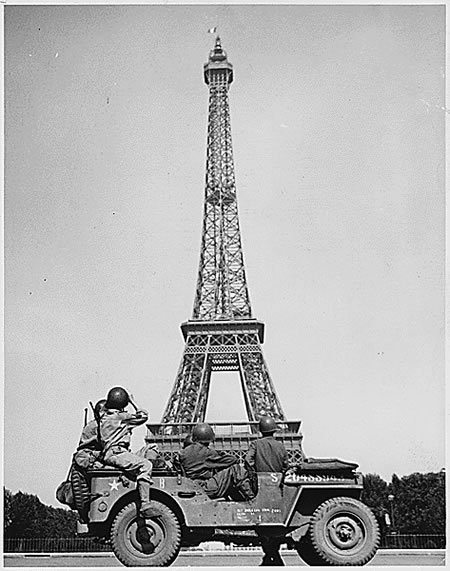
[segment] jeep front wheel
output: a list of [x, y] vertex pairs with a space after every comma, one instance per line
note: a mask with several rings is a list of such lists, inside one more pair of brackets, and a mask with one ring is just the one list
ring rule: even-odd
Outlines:
[[325, 501], [314, 511], [308, 532], [311, 548], [322, 565], [365, 565], [373, 558], [378, 548], [380, 540], [380, 534], [378, 524], [371, 510], [361, 502], [351, 497], [338, 497]]
[[113, 522], [110, 535], [111, 543], [114, 553], [121, 563], [127, 566], [150, 566], [159, 567], [171, 565], [179, 554], [181, 542], [181, 529], [179, 521], [170, 508], [157, 501], [151, 501], [154, 514], [151, 518], [145, 519], [138, 514], [135, 503], [128, 504], [118, 513]]

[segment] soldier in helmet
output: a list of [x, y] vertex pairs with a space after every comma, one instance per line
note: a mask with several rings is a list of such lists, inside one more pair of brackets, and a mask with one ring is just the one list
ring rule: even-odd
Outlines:
[[[259, 430], [263, 437], [255, 441], [251, 442], [245, 460], [249, 467], [257, 472], [285, 472], [289, 467], [287, 451], [282, 442], [276, 440], [273, 436], [277, 429], [276, 421], [271, 416], [262, 416], [259, 421]], [[280, 555], [279, 550], [281, 542], [277, 537], [261, 536], [261, 544], [264, 554], [261, 566], [284, 566], [284, 563]]]
[[213, 499], [227, 496], [236, 497], [236, 493], [241, 498], [248, 500], [252, 499], [256, 496], [250, 484], [246, 469], [238, 463], [237, 458], [230, 454], [220, 453], [210, 445], [216, 437], [210, 425], [206, 423], [197, 423], [192, 432], [192, 443], [188, 444], [180, 453], [180, 463], [186, 476], [196, 481], [202, 486], [209, 497]]
[[96, 404], [94, 408], [94, 419], [89, 422], [84, 426], [77, 449], [74, 455], [73, 460], [78, 467], [86, 469], [92, 468], [95, 462], [100, 455], [101, 445], [99, 438], [99, 424], [101, 417], [104, 412], [104, 408], [106, 403], [106, 399], [101, 399]]
[[[138, 491], [141, 503], [140, 511], [142, 516], [151, 518], [152, 512], [150, 497], [150, 491], [152, 467], [152, 462], [148, 459], [139, 456], [130, 452], [131, 433], [134, 428], [148, 421], [148, 413], [137, 406], [132, 397], [121, 387], [114, 387], [108, 393], [105, 405], [105, 411], [100, 421], [100, 433], [103, 449], [103, 460], [105, 464], [113, 466], [136, 478]], [[126, 412], [125, 408], [129, 404], [135, 409], [135, 413]]]
[[269, 416], [262, 416], [259, 421], [259, 430], [262, 434], [262, 438], [251, 442], [245, 459], [246, 463], [258, 472], [284, 472], [289, 467], [287, 451], [282, 442], [276, 440], [273, 435], [277, 430], [277, 426], [275, 420]]

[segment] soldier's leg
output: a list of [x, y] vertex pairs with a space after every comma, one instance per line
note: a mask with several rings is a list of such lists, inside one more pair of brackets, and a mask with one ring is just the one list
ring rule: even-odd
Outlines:
[[233, 486], [242, 496], [244, 500], [248, 501], [254, 499], [256, 495], [251, 484], [249, 476], [247, 471], [241, 464], [236, 464], [231, 466], [233, 478]]
[[129, 474], [138, 480], [142, 479], [152, 483], [151, 477], [152, 469], [152, 462], [148, 459], [139, 456], [123, 448], [118, 447], [114, 447], [105, 454], [104, 462], [120, 469]]
[[110, 453], [105, 454], [105, 462], [121, 469], [126, 473], [136, 477], [137, 483], [137, 488], [141, 503], [141, 513], [146, 517], [150, 517], [151, 513], [150, 490], [150, 485], [153, 483], [151, 478], [152, 468], [152, 464], [150, 460], [141, 457], [122, 449], [116, 450], [113, 448]]
[[261, 544], [264, 554], [264, 556], [261, 565], [284, 566], [284, 562], [279, 552], [280, 547], [281, 543], [280, 539], [276, 537], [261, 536]]
[[270, 541], [268, 537], [262, 536], [261, 539], [261, 545], [263, 552], [263, 558], [261, 563], [260, 566], [268, 566], [272, 565], [272, 560], [270, 550], [269, 541]]
[[204, 488], [208, 496], [213, 499], [224, 497], [226, 496], [230, 488], [232, 488], [233, 482], [233, 473], [231, 469], [233, 467], [229, 467], [222, 470], [218, 472], [211, 478], [207, 480]]
[[272, 545], [271, 543], [271, 548], [272, 556], [271, 554], [272, 561], [272, 565], [277, 566], [283, 566], [285, 565], [279, 551], [280, 549], [281, 541], [277, 538], [273, 538]]
[[230, 493], [232, 494], [236, 490], [239, 492], [243, 500], [252, 500], [255, 496], [250, 483], [247, 472], [245, 468], [239, 464], [235, 464], [218, 472], [206, 482], [205, 490], [209, 497], [214, 498], [224, 497]]

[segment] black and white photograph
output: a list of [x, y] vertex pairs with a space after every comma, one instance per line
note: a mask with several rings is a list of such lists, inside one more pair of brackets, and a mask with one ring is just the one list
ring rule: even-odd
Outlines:
[[14, 2], [2, 1], [4, 52], [4, 211], [3, 567], [81, 567], [446, 566], [445, 222], [446, 4], [416, 4], [58, 3]]

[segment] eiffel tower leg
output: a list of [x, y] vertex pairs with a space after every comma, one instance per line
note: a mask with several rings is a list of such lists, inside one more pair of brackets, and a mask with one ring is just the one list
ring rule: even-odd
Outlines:
[[206, 415], [206, 410], [208, 399], [210, 386], [211, 376], [211, 361], [207, 353], [206, 355], [203, 366], [200, 385], [197, 401], [193, 417], [193, 422], [204, 422]]
[[187, 422], [193, 422], [194, 418], [201, 385], [206, 372], [207, 359], [205, 353], [193, 353], [187, 352], [186, 347], [181, 361], [176, 380], [162, 419], [162, 423]]
[[248, 384], [245, 377], [244, 368], [242, 360], [242, 356], [239, 352], [237, 355], [239, 366], [239, 373], [240, 379], [244, 400], [244, 402], [247, 414], [248, 421], [255, 421], [256, 419], [254, 412], [254, 408], [249, 395], [248, 388]]
[[249, 395], [252, 409], [252, 415], [255, 420], [264, 415], [270, 415], [276, 420], [285, 420], [284, 414], [276, 394], [261, 350], [250, 352], [243, 352], [241, 355], [242, 368], [248, 395]]

